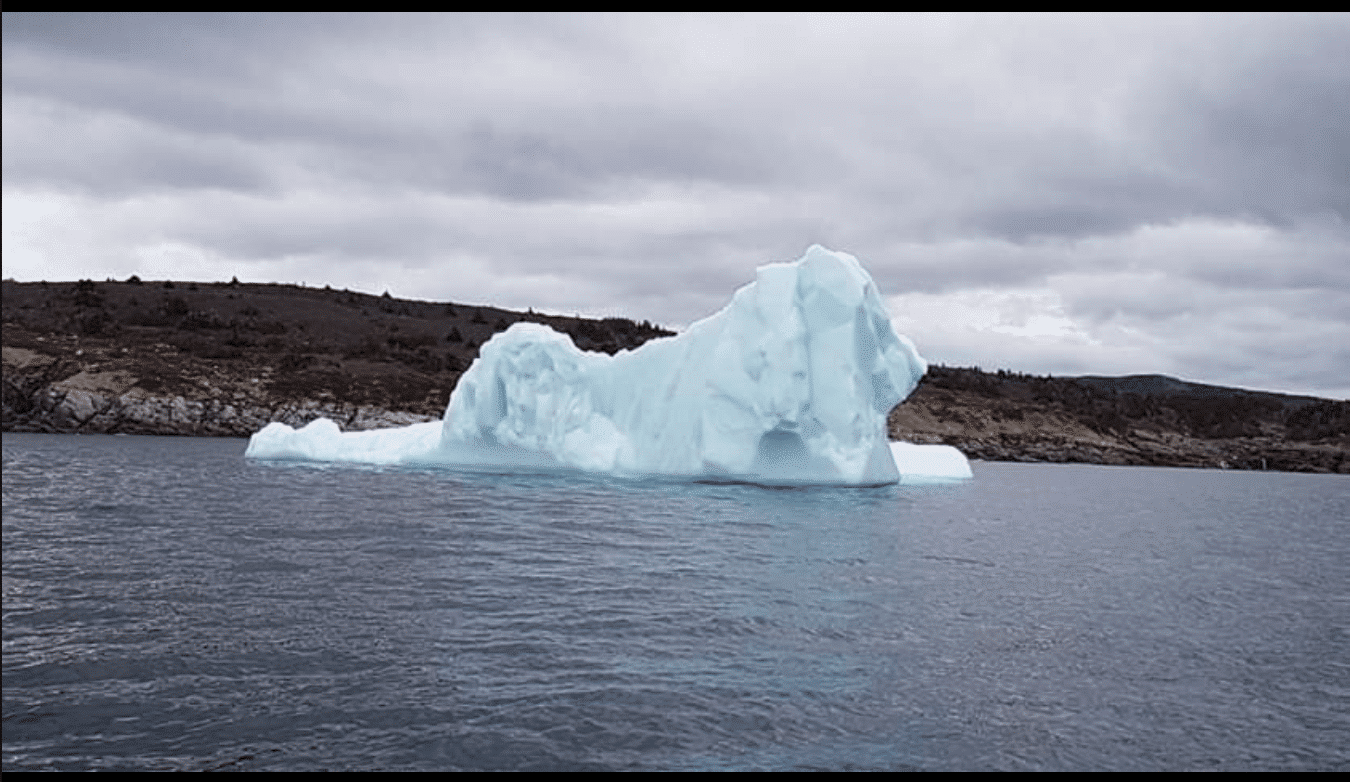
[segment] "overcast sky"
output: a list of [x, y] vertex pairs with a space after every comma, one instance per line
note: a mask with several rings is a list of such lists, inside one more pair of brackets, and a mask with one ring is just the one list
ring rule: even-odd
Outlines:
[[897, 325], [931, 362], [1057, 375], [1163, 373], [1201, 382], [1350, 398], [1350, 15], [1079, 16], [461, 15], [432, 16], [190, 15], [35, 15], [3, 13], [3, 275], [21, 280], [144, 279], [276, 281], [569, 314], [620, 315], [679, 328], [720, 308], [763, 262], [795, 260], [812, 242], [856, 255], [877, 281]]

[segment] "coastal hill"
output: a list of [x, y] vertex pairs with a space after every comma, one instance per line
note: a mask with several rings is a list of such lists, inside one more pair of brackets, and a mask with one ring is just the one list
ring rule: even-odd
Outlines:
[[1159, 375], [1116, 377], [1053, 377], [933, 365], [914, 394], [889, 415], [891, 439], [954, 445], [970, 458], [1005, 461], [1033, 461], [1350, 473], [1350, 402], [1197, 384]]
[[3, 281], [4, 431], [31, 431], [248, 436], [273, 420], [299, 426], [319, 417], [330, 417], [346, 429], [373, 429], [441, 418], [460, 374], [472, 363], [485, 340], [519, 320], [541, 323], [568, 334], [582, 349], [612, 353], [673, 332], [618, 317], [600, 320], [516, 312], [492, 307], [404, 300], [340, 290], [279, 284], [151, 282], [133, 278], [126, 282], [22, 283]]
[[[20, 431], [248, 436], [273, 420], [299, 426], [322, 415], [349, 429], [381, 428], [440, 418], [461, 374], [490, 335], [520, 321], [539, 322], [570, 335], [580, 348], [614, 353], [672, 333], [644, 321], [556, 316], [463, 304], [404, 300], [349, 291], [278, 284], [141, 281], [3, 283], [3, 430]], [[951, 444], [975, 459], [1133, 464], [1350, 473], [1350, 402], [1209, 386], [1158, 376], [1057, 378], [933, 366], [915, 393], [889, 415], [890, 436], [914, 442]]]

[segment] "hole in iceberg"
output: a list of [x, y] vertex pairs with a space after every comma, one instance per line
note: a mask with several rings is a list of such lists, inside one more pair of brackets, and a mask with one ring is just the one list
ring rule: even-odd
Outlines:
[[767, 477], [795, 477], [807, 474], [812, 458], [806, 445], [798, 433], [781, 429], [774, 429], [764, 434], [760, 439], [755, 458], [754, 473]]

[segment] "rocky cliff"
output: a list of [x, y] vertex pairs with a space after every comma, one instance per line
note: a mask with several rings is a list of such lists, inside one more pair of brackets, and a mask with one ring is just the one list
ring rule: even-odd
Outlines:
[[614, 352], [672, 332], [621, 318], [598, 320], [549, 316], [467, 305], [411, 301], [335, 290], [282, 285], [145, 282], [135, 279], [125, 282], [3, 283], [3, 429], [9, 431], [248, 436], [273, 420], [297, 426], [324, 416], [350, 430], [384, 428], [440, 418], [459, 376], [491, 334], [521, 320], [540, 322], [570, 334], [583, 349]]
[[892, 439], [953, 445], [975, 459], [1350, 473], [1350, 402], [1210, 386], [1159, 376], [1057, 378], [934, 366], [914, 394], [891, 413], [889, 423]]

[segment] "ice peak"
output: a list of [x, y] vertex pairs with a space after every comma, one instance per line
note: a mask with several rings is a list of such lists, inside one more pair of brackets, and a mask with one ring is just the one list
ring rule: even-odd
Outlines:
[[442, 447], [478, 458], [527, 457], [585, 469], [767, 481], [856, 484], [893, 482], [898, 477], [886, 443], [885, 418], [890, 409], [912, 391], [927, 367], [912, 346], [895, 335], [873, 281], [854, 257], [815, 245], [799, 261], [760, 266], [755, 281], [739, 289], [725, 309], [692, 325], [686, 332], [612, 357], [581, 352], [565, 337], [538, 326], [519, 324], [491, 339], [455, 390], [445, 417]]

